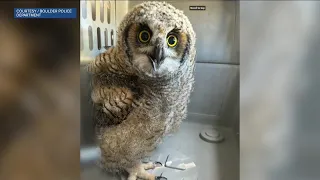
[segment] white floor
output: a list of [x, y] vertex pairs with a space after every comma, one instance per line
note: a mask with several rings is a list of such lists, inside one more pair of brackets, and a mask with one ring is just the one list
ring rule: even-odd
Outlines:
[[[221, 133], [225, 137], [224, 141], [216, 144], [203, 141], [199, 136], [199, 133], [205, 128], [210, 128], [210, 126], [194, 122], [186, 121], [182, 124], [178, 133], [173, 136], [167, 138], [161, 146], [157, 150], [152, 158], [161, 161], [163, 164], [169, 152], [172, 159], [176, 156], [183, 157], [181, 156], [187, 157], [188, 161], [193, 161], [196, 167], [190, 170], [186, 171], [173, 170], [165, 168], [165, 170], [161, 169], [156, 171], [155, 174], [159, 174], [159, 172], [163, 172], [163, 176], [167, 177], [170, 180], [178, 180], [176, 177], [180, 179], [189, 180], [239, 180], [239, 153], [235, 136], [231, 129], [218, 127]], [[98, 167], [93, 166], [84, 168], [81, 174], [81, 180], [107, 180], [116, 179], [102, 171]], [[184, 172], [185, 176], [181, 176]]]

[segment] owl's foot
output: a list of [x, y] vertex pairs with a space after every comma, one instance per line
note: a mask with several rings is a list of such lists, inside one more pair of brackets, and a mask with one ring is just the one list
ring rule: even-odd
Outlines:
[[156, 176], [146, 171], [146, 170], [151, 169], [153, 169], [159, 165], [159, 163], [158, 162], [154, 163], [150, 162], [145, 164], [140, 164], [136, 166], [133, 168], [127, 170], [129, 174], [128, 180], [137, 180], [137, 178], [143, 179], [146, 180], [166, 180], [168, 179], [162, 176]]
[[150, 162], [142, 164], [141, 164], [145, 170], [154, 169], [154, 168], [162, 166], [162, 163], [160, 162], [155, 161], [157, 162]]

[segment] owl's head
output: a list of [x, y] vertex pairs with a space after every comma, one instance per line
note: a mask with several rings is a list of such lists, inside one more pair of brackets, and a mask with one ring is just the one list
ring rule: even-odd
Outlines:
[[150, 77], [160, 77], [176, 73], [184, 67], [184, 66], [193, 65], [195, 53], [195, 34], [191, 24], [187, 17], [182, 12], [171, 5], [164, 2], [146, 2], [137, 6], [130, 12], [126, 16], [122, 22], [118, 31], [118, 46], [123, 52], [134, 69], [141, 73]]

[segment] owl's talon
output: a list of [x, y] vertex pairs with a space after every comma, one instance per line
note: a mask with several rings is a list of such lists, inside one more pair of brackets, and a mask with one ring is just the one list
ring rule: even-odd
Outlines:
[[168, 180], [166, 177], [162, 176], [157, 176], [156, 175], [155, 180]]
[[155, 180], [167, 180], [167, 178], [161, 175], [164, 173], [161, 173], [160, 176], [155, 176]]
[[157, 161], [154, 162], [155, 167], [160, 167], [164, 165], [160, 162], [158, 161]]

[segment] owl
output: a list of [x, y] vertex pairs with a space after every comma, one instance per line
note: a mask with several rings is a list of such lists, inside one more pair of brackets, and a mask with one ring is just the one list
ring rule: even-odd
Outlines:
[[182, 11], [165, 2], [145, 2], [136, 6], [125, 16], [118, 29], [116, 46], [110, 48], [105, 52], [98, 55], [87, 67], [92, 76], [92, 91], [91, 98], [94, 105], [94, 118], [98, 144], [101, 150], [101, 167], [115, 173], [127, 172], [129, 180], [135, 180], [139, 178], [149, 180], [164, 179], [164, 177], [156, 177], [145, 170], [156, 168], [156, 162], [142, 163], [142, 159], [150, 155], [153, 151], [162, 141], [164, 137], [177, 131], [181, 122], [186, 118], [190, 94], [193, 90], [195, 58], [196, 52], [195, 48], [196, 36], [191, 23]]

